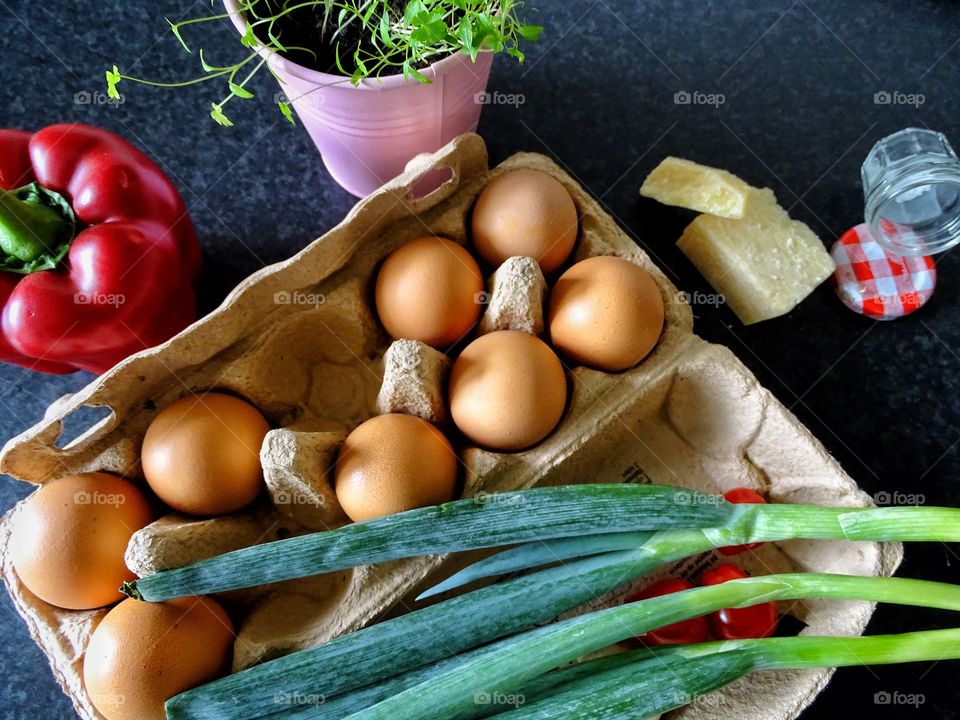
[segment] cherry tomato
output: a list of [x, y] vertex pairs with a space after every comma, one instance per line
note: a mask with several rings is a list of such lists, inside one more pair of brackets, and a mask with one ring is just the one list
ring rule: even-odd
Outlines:
[[[667, 645], [702, 642], [707, 640], [709, 636], [708, 624], [705, 617], [697, 617], [649, 631], [636, 639], [648, 645]], [[688, 581], [678, 578], [667, 578], [654, 583], [628, 598], [627, 603], [661, 596], [694, 588], [693, 584]]]
[[[729, 640], [770, 637], [775, 631], [778, 618], [776, 604], [771, 601], [743, 608], [728, 608], [710, 614], [710, 624], [716, 637], [723, 640]], [[727, 563], [705, 572], [701, 579], [701, 586], [715, 585], [732, 580], [749, 577], [747, 574], [732, 564]]]
[[740, 504], [750, 503], [757, 504], [762, 504], [766, 503], [765, 498], [754, 490], [746, 487], [736, 487], [723, 494], [724, 499], [731, 503]]
[[[737, 487], [726, 492], [723, 496], [726, 501], [735, 504], [765, 504], [766, 500], [762, 496], [752, 489], [744, 487]], [[730, 546], [717, 548], [718, 553], [725, 556], [730, 556], [754, 549], [762, 545], [764, 543], [753, 543], [751, 544]]]

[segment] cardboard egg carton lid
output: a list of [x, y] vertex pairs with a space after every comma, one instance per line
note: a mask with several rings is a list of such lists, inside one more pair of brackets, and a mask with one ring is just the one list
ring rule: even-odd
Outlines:
[[[580, 235], [571, 262], [595, 255], [616, 254], [643, 266], [656, 280], [666, 307], [666, 323], [657, 348], [639, 365], [619, 375], [569, 367], [570, 402], [561, 424], [544, 442], [522, 453], [501, 454], [474, 447], [460, 447], [464, 496], [549, 484], [596, 482], [657, 482], [716, 492], [747, 483], [765, 491], [773, 501], [860, 505], [870, 502], [826, 451], [727, 349], [705, 343], [693, 334], [691, 312], [667, 277], [568, 174], [545, 156], [521, 152], [490, 171], [482, 139], [464, 134], [432, 156], [418, 157], [404, 173], [358, 204], [340, 224], [290, 259], [259, 271], [240, 284], [216, 310], [168, 342], [128, 358], [77, 393], [52, 405], [43, 421], [7, 443], [0, 458], [0, 470], [35, 485], [69, 474], [95, 470], [120, 474], [142, 483], [138, 452], [147, 427], [162, 407], [188, 393], [217, 389], [243, 396], [262, 410], [274, 427], [261, 452], [268, 488], [263, 500], [243, 514], [203, 521], [175, 516], [162, 518], [136, 535], [127, 552], [128, 565], [143, 572], [170, 567], [241, 546], [345, 523], [330, 488], [329, 465], [344, 434], [391, 402], [412, 403], [428, 414], [436, 409], [436, 386], [415, 378], [414, 365], [442, 378], [444, 359], [416, 352], [387, 359], [393, 388], [384, 396], [385, 355], [391, 344], [372, 312], [372, 283], [381, 260], [406, 240], [433, 233], [467, 245], [470, 208], [485, 184], [494, 176], [520, 168], [538, 169], [558, 179], [573, 196], [580, 218]], [[410, 595], [466, 562], [464, 558], [429, 557], [394, 562], [219, 596], [238, 626], [234, 665], [238, 668], [315, 644], [414, 606]], [[103, 611], [69, 612], [43, 603], [19, 583], [6, 552], [13, 510], [0, 520], [1, 571], [14, 605], [83, 719], [100, 718], [81, 687], [82, 652]], [[786, 720], [797, 716], [828, 680], [828, 671], [772, 672], [748, 695], [721, 691], [726, 703], [690, 705], [670, 717]], [[757, 573], [784, 568], [889, 575], [901, 560], [897, 544], [794, 542], [768, 545]], [[793, 608], [812, 634], [859, 634], [873, 611], [867, 603], [811, 603]], [[488, 306], [489, 328], [525, 321], [536, 332], [536, 281], [519, 265], [500, 276], [499, 285], [514, 288], [516, 302]], [[64, 418], [88, 406], [109, 408], [111, 414], [65, 447], [57, 447]], [[424, 198], [413, 195], [416, 180], [439, 167], [451, 178]]]

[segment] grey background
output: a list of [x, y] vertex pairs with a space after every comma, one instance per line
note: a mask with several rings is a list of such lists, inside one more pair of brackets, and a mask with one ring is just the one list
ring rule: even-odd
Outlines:
[[[858, 167], [874, 140], [910, 124], [939, 129], [958, 142], [960, 6], [949, 2], [787, 0], [707, 1], [530, 0], [546, 30], [522, 68], [503, 57], [496, 60], [489, 89], [524, 95], [523, 106], [487, 106], [480, 127], [495, 163], [520, 150], [550, 154], [591, 191], [685, 291], [711, 291], [673, 244], [691, 215], [637, 198], [644, 174], [669, 153], [732, 169], [752, 183], [773, 188], [783, 204], [830, 243], [863, 216]], [[210, 85], [172, 92], [127, 85], [124, 105], [76, 104], [75, 93], [103, 91], [103, 69], [115, 62], [128, 71], [166, 80], [200, 72], [197, 56], [186, 56], [165, 29], [164, 16], [176, 18], [209, 12], [209, 2], [121, 2], [0, 0], [0, 124], [32, 130], [64, 119], [99, 124], [129, 138], [159, 162], [176, 181], [192, 213], [207, 259], [200, 291], [203, 312], [210, 311], [236, 282], [263, 265], [285, 258], [338, 222], [355, 201], [329, 180], [303, 128], [290, 128], [268, 101], [276, 89], [266, 74], [253, 84], [264, 100], [233, 107], [234, 129], [219, 129], [206, 114], [222, 88]], [[883, 325], [848, 312], [826, 285], [789, 316], [745, 329], [726, 307], [695, 307], [699, 334], [731, 347], [777, 397], [794, 411], [868, 492], [922, 493], [928, 503], [957, 504], [960, 402], [958, 381], [960, 257], [955, 251], [939, 259], [940, 286], [929, 305], [909, 318]], [[877, 718], [956, 717], [956, 666], [944, 664], [843, 670], [804, 717], [827, 718], [858, 710]], [[73, 713], [4, 594], [0, 619], [0, 718], [71, 718]], [[49, 402], [88, 383], [89, 374], [49, 377], [6, 366], [0, 368], [0, 437], [10, 437], [38, 421]], [[956, 549], [932, 545], [909, 547], [902, 575], [960, 581]], [[946, 626], [954, 620], [944, 614], [884, 607], [870, 626], [874, 634]], [[229, 26], [193, 38], [213, 62], [235, 56], [240, 48]], [[875, 705], [875, 692], [922, 694], [920, 707]], [[718, 107], [674, 104], [677, 91], [723, 94]], [[916, 106], [875, 104], [874, 94], [882, 91], [924, 95]], [[0, 503], [6, 509], [31, 489], [6, 477], [0, 484]]]

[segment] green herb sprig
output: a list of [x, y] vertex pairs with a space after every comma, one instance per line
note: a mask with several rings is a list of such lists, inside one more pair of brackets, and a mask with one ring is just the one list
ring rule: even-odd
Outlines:
[[[252, 99], [254, 95], [247, 85], [263, 67], [266, 61], [257, 53], [260, 46], [282, 54], [299, 51], [318, 57], [317, 48], [284, 44], [280, 24], [294, 12], [315, 8], [321, 9], [320, 41], [330, 43], [335, 60], [336, 70], [355, 86], [368, 79], [376, 79], [395, 74], [429, 84], [431, 79], [421, 71], [439, 58], [463, 52], [475, 62], [480, 52], [505, 53], [523, 63], [525, 56], [519, 45], [522, 40], [536, 41], [543, 27], [524, 23], [519, 16], [524, 4], [521, 0], [409, 0], [399, 9], [389, 0], [240, 0], [239, 9], [246, 22], [246, 29], [239, 42], [249, 52], [237, 62], [220, 66], [209, 63], [200, 48], [198, 55], [204, 74], [187, 80], [167, 82], [146, 79], [124, 73], [115, 64], [105, 72], [108, 97], [120, 99], [118, 84], [127, 81], [158, 87], [177, 88], [217, 79], [225, 81], [229, 92], [218, 102], [211, 102], [210, 117], [220, 125], [227, 127], [234, 125], [223, 109], [233, 98]], [[173, 22], [167, 18], [171, 31], [186, 51], [192, 53], [183, 32], [194, 25], [229, 19], [227, 12]], [[291, 124], [295, 123], [289, 99], [278, 97], [277, 104], [282, 114]], [[343, 37], [344, 30], [358, 24], [363, 42], [346, 42]], [[260, 60], [245, 74], [240, 74], [258, 56]]]

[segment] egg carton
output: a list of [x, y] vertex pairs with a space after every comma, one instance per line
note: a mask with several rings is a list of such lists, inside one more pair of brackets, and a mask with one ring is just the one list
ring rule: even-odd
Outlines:
[[[74, 395], [51, 405], [43, 421], [7, 443], [0, 458], [0, 470], [34, 485], [69, 474], [91, 471], [116, 473], [143, 483], [138, 454], [145, 430], [160, 409], [188, 393], [220, 389], [248, 398], [273, 424], [261, 451], [268, 491], [254, 507], [232, 516], [203, 520], [170, 514], [134, 535], [126, 554], [130, 568], [141, 575], [257, 543], [345, 524], [329, 480], [338, 447], [348, 431], [377, 412], [407, 411], [449, 427], [442, 390], [450, 359], [414, 341], [390, 342], [371, 311], [373, 278], [382, 259], [406, 241], [430, 233], [467, 245], [470, 209], [485, 184], [495, 176], [520, 168], [536, 169], [556, 177], [574, 197], [581, 223], [573, 260], [613, 253], [644, 267], [658, 283], [667, 314], [663, 334], [651, 356], [629, 371], [612, 375], [581, 367], [568, 368], [569, 400], [563, 420], [549, 438], [525, 452], [505, 454], [459, 444], [464, 497], [541, 485], [592, 482], [654, 482], [716, 492], [749, 484], [774, 501], [863, 506], [870, 501], [826, 451], [726, 348], [706, 343], [693, 333], [691, 311], [670, 281], [585, 190], [546, 156], [521, 152], [490, 171], [484, 142], [473, 134], [462, 136], [433, 155], [416, 158], [407, 172], [357, 204], [341, 224], [288, 260], [263, 269], [240, 284], [218, 309], [166, 343], [129, 358]], [[413, 594], [466, 563], [463, 556], [404, 560], [219, 595], [238, 627], [233, 663], [237, 669], [327, 640], [414, 607]], [[101, 719], [84, 692], [81, 675], [83, 653], [93, 628], [106, 611], [64, 611], [42, 602], [18, 581], [7, 551], [13, 509], [0, 520], [2, 574], [13, 603], [49, 660], [56, 677], [84, 720]], [[670, 718], [780, 720], [796, 717], [828, 681], [828, 670], [768, 673], [748, 678], [750, 693], [736, 685], [670, 714]], [[769, 543], [745, 562], [754, 574], [791, 570], [889, 575], [902, 558], [899, 544], [795, 542]], [[478, 333], [506, 328], [542, 332], [545, 280], [530, 259], [511, 258], [489, 278], [487, 305]], [[805, 623], [804, 634], [861, 634], [872, 612], [871, 603], [810, 601], [783, 608]], [[57, 446], [67, 417], [85, 407], [109, 408], [109, 415], [63, 448]], [[442, 170], [450, 178], [427, 196], [415, 195], [418, 178]], [[715, 561], [712, 554], [686, 562], [675, 571], [690, 574]], [[620, 601], [616, 593], [591, 605]]]

